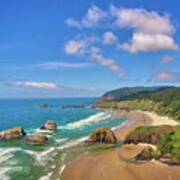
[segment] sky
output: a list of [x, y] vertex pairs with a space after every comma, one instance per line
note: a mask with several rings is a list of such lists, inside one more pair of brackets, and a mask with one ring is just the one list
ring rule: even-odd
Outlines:
[[146, 1], [142, 0], [75, 0], [37, 0], [17, 0], [15, 1], [7, 0], [1, 2], [0, 9], [0, 21], [1, 25], [0, 32], [0, 97], [28, 98], [39, 97], [96, 97], [101, 96], [104, 92], [121, 87], [137, 86], [180, 85], [180, 12], [178, 9], [178, 0], [169, 1], [157, 0]]

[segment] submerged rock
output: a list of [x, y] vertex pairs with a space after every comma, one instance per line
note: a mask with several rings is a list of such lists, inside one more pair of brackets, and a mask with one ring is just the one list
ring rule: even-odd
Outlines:
[[55, 122], [50, 120], [48, 120], [45, 125], [44, 125], [39, 129], [44, 130], [57, 130], [57, 126]]
[[96, 130], [91, 134], [89, 139], [85, 142], [88, 143], [102, 143], [111, 144], [115, 144], [117, 143], [117, 139], [113, 131], [110, 130], [112, 129], [105, 127], [104, 128], [100, 128]]
[[46, 135], [38, 133], [34, 133], [35, 134], [31, 134], [33, 135], [22, 143], [24, 144], [33, 145], [39, 145], [49, 143], [49, 140]]
[[11, 129], [3, 131], [0, 133], [0, 140], [11, 140], [21, 138], [25, 136], [26, 134], [21, 126], [17, 126], [19, 127], [15, 127]]

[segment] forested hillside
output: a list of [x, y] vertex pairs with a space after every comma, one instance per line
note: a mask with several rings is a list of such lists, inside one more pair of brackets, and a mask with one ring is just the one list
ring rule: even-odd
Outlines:
[[100, 102], [95, 106], [108, 108], [111, 107], [116, 108], [120, 108], [132, 110], [138, 109], [150, 111], [154, 111], [159, 114], [168, 116], [180, 121], [180, 87], [159, 87], [159, 90], [157, 87], [153, 90], [152, 91], [153, 87], [148, 90], [150, 91], [139, 91], [135, 93], [130, 93], [132, 94], [128, 95], [122, 97], [122, 95], [115, 97], [118, 98], [113, 101], [102, 101]]

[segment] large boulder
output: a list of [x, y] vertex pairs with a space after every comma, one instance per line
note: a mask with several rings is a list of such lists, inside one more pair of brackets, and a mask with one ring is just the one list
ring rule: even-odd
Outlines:
[[44, 125], [39, 129], [44, 130], [57, 130], [57, 126], [55, 122], [50, 120], [48, 120], [45, 125]]
[[86, 142], [89, 143], [100, 143], [111, 144], [115, 144], [117, 143], [117, 139], [115, 135], [111, 130], [110, 128], [104, 127], [105, 128], [100, 128], [96, 130], [91, 134], [89, 138]]
[[49, 142], [49, 140], [46, 135], [38, 133], [33, 133], [35, 134], [31, 134], [33, 135], [22, 143], [24, 144], [33, 145], [38, 145], [45, 144]]
[[17, 126], [19, 127], [15, 127], [11, 129], [3, 131], [0, 133], [0, 140], [9, 140], [18, 139], [24, 137], [26, 134], [21, 126]]

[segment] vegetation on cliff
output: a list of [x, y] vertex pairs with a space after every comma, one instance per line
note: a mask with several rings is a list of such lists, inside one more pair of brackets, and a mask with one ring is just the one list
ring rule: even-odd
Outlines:
[[157, 146], [157, 150], [155, 151], [151, 149], [152, 150], [147, 150], [147, 149], [141, 152], [135, 159], [141, 160], [146, 159], [157, 158], [170, 159], [171, 163], [176, 161], [180, 162], [180, 125], [175, 126], [171, 127], [173, 126], [161, 125], [163, 126], [154, 126], [148, 127], [142, 126], [137, 128], [131, 132], [127, 135], [125, 140], [124, 143], [131, 143], [135, 144], [140, 143], [146, 143], [153, 144]]
[[161, 91], [167, 89], [171, 87], [169, 86], [155, 86], [153, 87], [125, 87], [110, 91], [106, 93], [101, 97], [101, 101], [117, 101], [124, 100], [131, 96], [137, 96], [143, 94], [147, 94], [149, 93]]
[[172, 156], [174, 160], [179, 160], [180, 162], [180, 125], [176, 126], [175, 125], [175, 130], [167, 134], [161, 138], [158, 144], [158, 148], [161, 153], [163, 154], [167, 154], [168, 153], [172, 155], [170, 156]]
[[180, 121], [180, 87], [164, 87], [166, 88], [161, 87], [161, 89], [157, 90], [159, 89], [154, 90], [154, 92], [141, 92], [135, 93], [125, 97], [114, 99], [118, 101], [101, 101], [97, 103], [95, 107], [107, 108], [111, 107], [116, 108], [121, 108], [130, 110], [134, 110], [139, 109], [145, 111], [153, 111], [160, 115], [164, 115]]
[[141, 126], [130, 132], [126, 137], [124, 143], [128, 143], [126, 144], [132, 143], [136, 144], [139, 143], [143, 143], [158, 144], [159, 141], [164, 135], [174, 131], [174, 127], [166, 125], [161, 125], [163, 126], [151, 126], [149, 127], [145, 126]]

